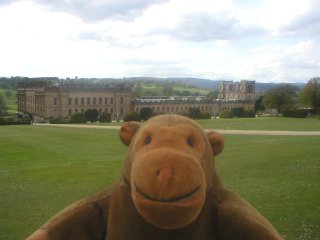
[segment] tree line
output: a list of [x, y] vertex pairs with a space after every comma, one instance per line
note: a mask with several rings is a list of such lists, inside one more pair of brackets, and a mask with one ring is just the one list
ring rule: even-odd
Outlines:
[[281, 84], [274, 88], [267, 91], [265, 95], [259, 96], [256, 101], [255, 108], [256, 111], [263, 111], [267, 108], [275, 108], [278, 112], [283, 114], [290, 111], [294, 111], [300, 109], [304, 109], [308, 108], [313, 109], [314, 113], [320, 114], [320, 77], [316, 77], [311, 79], [310, 79], [304, 87], [300, 92], [294, 86], [290, 84]]

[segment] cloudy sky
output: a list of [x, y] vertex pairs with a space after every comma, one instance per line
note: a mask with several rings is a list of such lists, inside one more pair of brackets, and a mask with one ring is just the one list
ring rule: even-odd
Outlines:
[[114, 77], [118, 78], [139, 76], [162, 77], [192, 77], [212, 79], [252, 79], [262, 82], [306, 82], [311, 78], [320, 75], [320, 5], [318, 0], [89, 0], [0, 0], [0, 76], [20, 76], [37, 77], [41, 76], [74, 77]]

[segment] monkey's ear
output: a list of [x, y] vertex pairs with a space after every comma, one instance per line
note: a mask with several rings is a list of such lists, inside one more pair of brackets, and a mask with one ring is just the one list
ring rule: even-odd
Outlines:
[[222, 137], [219, 133], [213, 131], [209, 131], [208, 133], [207, 131], [207, 136], [209, 141], [211, 145], [212, 150], [215, 156], [219, 154], [223, 150], [224, 146], [224, 141]]
[[132, 139], [135, 134], [138, 130], [141, 125], [139, 122], [127, 122], [129, 123], [125, 123], [121, 128], [119, 133], [121, 141], [127, 146], [129, 146]]

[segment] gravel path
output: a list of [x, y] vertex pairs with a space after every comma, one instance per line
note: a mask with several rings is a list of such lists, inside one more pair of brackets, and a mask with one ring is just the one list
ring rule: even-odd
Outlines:
[[[320, 131], [275, 131], [255, 130], [220, 130], [218, 129], [214, 131], [216, 131], [222, 134], [239, 135], [274, 135], [293, 136], [320, 136]], [[104, 129], [120, 129], [120, 126], [101, 126], [97, 125], [67, 124], [36, 124], [34, 125], [40, 126], [59, 127], [80, 128], [85, 128]], [[206, 129], [207, 131], [211, 129]]]

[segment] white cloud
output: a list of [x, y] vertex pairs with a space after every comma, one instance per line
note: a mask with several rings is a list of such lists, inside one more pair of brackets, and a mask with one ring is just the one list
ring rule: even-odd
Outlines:
[[236, 71], [238, 75], [244, 76], [244, 78], [253, 78], [268, 82], [270, 81], [283, 82], [304, 82], [318, 74], [318, 68], [320, 61], [316, 59], [316, 55], [320, 53], [320, 46], [311, 40], [307, 40], [295, 44], [275, 45], [266, 45], [251, 49], [248, 53], [246, 57], [242, 58], [242, 62], [237, 71]]
[[[167, 0], [129, 0], [131, 1], [123, 0], [93, 0], [89, 1], [81, 0], [58, 0], [54, 1], [48, 0], [34, 0], [32, 1], [50, 10], [61, 12], [66, 12], [77, 16], [85, 21], [94, 22], [103, 20], [108, 19], [118, 19], [130, 21], [138, 16], [147, 8], [151, 5], [164, 3]], [[16, 0], [19, 1], [24, 1], [22, 0]]]
[[0, 44], [0, 76], [20, 75], [31, 76], [50, 76], [71, 77], [76, 75], [86, 77], [171, 76], [189, 76], [214, 79], [221, 78], [248, 78], [260, 81], [306, 81], [317, 74], [320, 63], [319, 33], [320, 27], [319, 7], [316, 0], [265, 0], [253, 5], [251, 1], [223, 0], [172, 0], [168, 1], [156, 0], [85, 1], [65, 0], [52, 1], [44, 0], [17, 0], [0, 3], [0, 29], [1, 33]]

